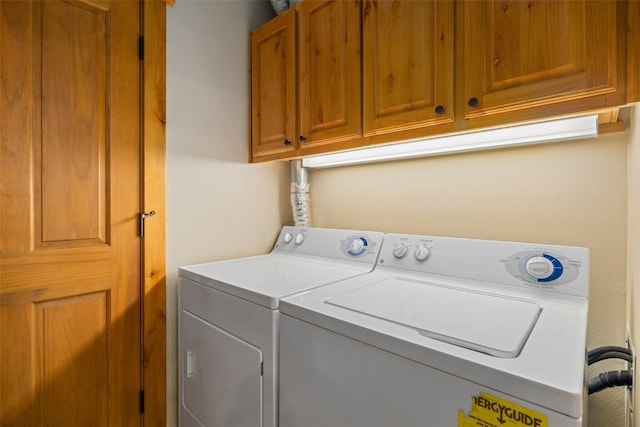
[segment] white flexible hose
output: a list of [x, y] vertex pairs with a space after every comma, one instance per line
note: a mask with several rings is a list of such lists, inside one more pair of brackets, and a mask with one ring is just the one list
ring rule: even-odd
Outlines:
[[293, 213], [294, 225], [297, 227], [307, 227], [311, 226], [310, 197], [310, 186], [306, 169], [302, 167], [302, 162], [299, 160], [293, 160], [291, 163], [291, 178], [290, 197]]

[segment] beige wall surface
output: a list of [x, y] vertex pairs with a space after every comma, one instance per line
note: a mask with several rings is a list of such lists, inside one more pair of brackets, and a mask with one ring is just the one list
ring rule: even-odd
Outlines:
[[248, 32], [274, 16], [269, 2], [235, 1], [180, 1], [167, 11], [167, 303], [167, 417], [169, 426], [176, 426], [177, 396], [177, 270], [178, 266], [269, 252], [283, 223], [291, 222], [289, 199], [289, 169], [286, 163], [248, 165], [248, 113], [249, 109], [248, 74], [249, 67]]
[[[628, 217], [628, 253], [627, 273], [628, 286], [629, 324], [633, 345], [637, 351], [640, 340], [640, 104], [636, 104], [631, 116], [631, 125], [629, 131], [629, 193], [628, 206], [629, 210]], [[640, 393], [635, 390], [635, 402], [636, 414], [640, 406]], [[640, 426], [640, 416], [635, 415], [636, 426]]]
[[[611, 344], [624, 346], [625, 324], [627, 225], [627, 137], [625, 132], [601, 136], [597, 139], [427, 158], [414, 160], [310, 171], [312, 215], [313, 226], [344, 228], [356, 228], [405, 233], [583, 246], [591, 250], [591, 279], [588, 348]], [[603, 391], [590, 397], [589, 425], [595, 427], [624, 425], [624, 390], [619, 388]], [[589, 369], [590, 376], [604, 369], [621, 369], [621, 364], [603, 363]]]

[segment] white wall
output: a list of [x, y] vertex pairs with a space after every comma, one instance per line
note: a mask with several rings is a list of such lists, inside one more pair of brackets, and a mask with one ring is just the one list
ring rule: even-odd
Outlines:
[[273, 11], [268, 2], [244, 1], [195, 1], [181, 0], [167, 11], [167, 306], [167, 406], [168, 427], [177, 425], [177, 333], [176, 320], [178, 267], [183, 265], [269, 252], [282, 225], [291, 222], [289, 199], [289, 169], [287, 163], [248, 165], [249, 65], [248, 33], [272, 17]]
[[[627, 222], [627, 135], [623, 133], [603, 135], [597, 139], [445, 156], [414, 160], [311, 171], [310, 176], [312, 200], [312, 217], [315, 225], [340, 228], [357, 228], [406, 233], [585, 246], [591, 250], [591, 281], [588, 348], [609, 344], [624, 345], [625, 328]], [[600, 392], [590, 397], [590, 427], [622, 427], [624, 419], [624, 389], [618, 388]], [[603, 362], [588, 371], [592, 375], [604, 369], [621, 369], [624, 364]]]

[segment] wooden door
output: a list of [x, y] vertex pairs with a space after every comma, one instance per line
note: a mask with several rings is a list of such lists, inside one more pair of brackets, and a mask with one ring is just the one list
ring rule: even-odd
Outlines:
[[289, 10], [270, 21], [251, 34], [251, 150], [252, 160], [269, 160], [290, 156], [298, 148], [296, 126], [296, 62], [295, 53], [296, 39], [295, 10]]
[[453, 93], [453, 72], [454, 42], [453, 37], [454, 3], [446, 1], [365, 0], [363, 11], [363, 70], [364, 136], [377, 135], [402, 130], [419, 128], [452, 122], [454, 116]]
[[472, 119], [470, 126], [482, 126], [595, 109], [625, 104], [625, 1], [594, 1], [586, 0], [562, 1], [532, 0], [528, 1], [506, 0], [480, 2], [471, 0], [463, 3], [463, 23], [461, 30], [464, 34], [464, 85], [465, 118]]
[[327, 0], [319, 1], [305, 0], [298, 5], [299, 27], [299, 47], [298, 51], [299, 67], [298, 77], [300, 102], [299, 107], [300, 134], [299, 139], [303, 150], [313, 147], [339, 143], [360, 138], [362, 126], [361, 105], [360, 1], [352, 0]]
[[137, 44], [140, 27], [140, 4], [136, 1], [82, 1], [0, 2], [0, 174], [0, 254], [0, 423], [4, 426], [132, 426], [140, 424], [139, 393], [141, 386], [141, 282], [138, 214], [140, 203], [140, 67]]

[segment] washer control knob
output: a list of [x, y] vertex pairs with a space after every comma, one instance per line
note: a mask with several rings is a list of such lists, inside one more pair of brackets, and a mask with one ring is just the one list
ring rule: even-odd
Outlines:
[[525, 268], [526, 272], [533, 277], [537, 279], [544, 279], [548, 278], [553, 275], [554, 271], [554, 265], [551, 260], [546, 257], [542, 256], [535, 256], [526, 261]]
[[295, 236], [295, 244], [298, 245], [302, 244], [303, 240], [304, 242], [305, 236], [302, 234], [300, 233]]
[[406, 255], [408, 248], [406, 244], [402, 243], [401, 243], [393, 247], [392, 252], [395, 258], [402, 258]]
[[355, 256], [361, 255], [365, 250], [367, 243], [363, 238], [357, 238], [353, 239], [349, 246], [347, 250], [348, 254]]
[[293, 238], [293, 235], [291, 233], [287, 232], [286, 232], [283, 239], [285, 244], [287, 244], [291, 242]]
[[431, 251], [428, 247], [424, 245], [421, 245], [416, 248], [415, 253], [415, 258], [419, 261], [425, 261], [429, 256], [431, 252]]

